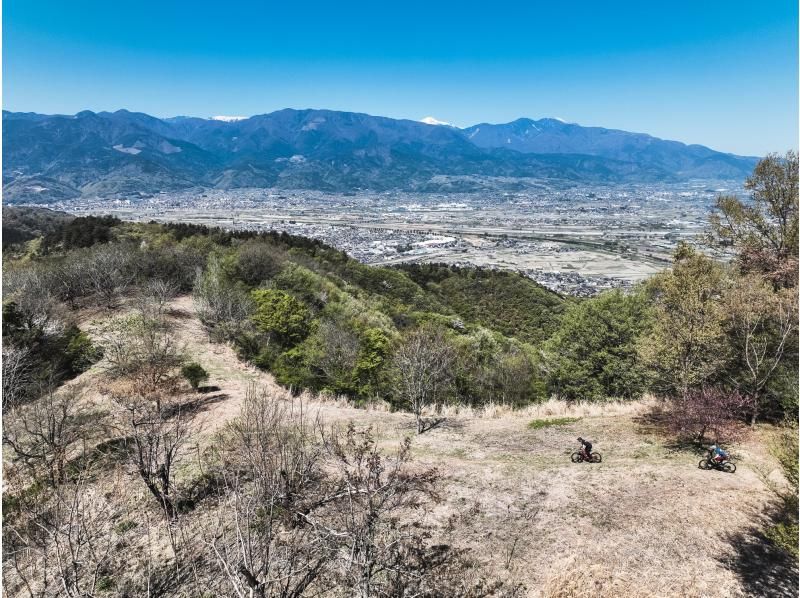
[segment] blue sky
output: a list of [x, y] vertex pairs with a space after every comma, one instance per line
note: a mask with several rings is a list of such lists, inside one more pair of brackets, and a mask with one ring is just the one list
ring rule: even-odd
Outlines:
[[638, 131], [742, 154], [758, 155], [797, 147], [798, 114], [797, 1], [709, 0], [655, 2], [599, 0], [563, 2], [375, 2], [321, 2], [126, 0], [7, 0], [3, 4], [3, 107], [8, 110], [56, 113], [125, 108], [161, 116], [253, 115], [283, 108], [328, 108], [415, 119], [430, 115], [463, 127], [480, 122], [505, 122], [520, 117], [558, 117], [583, 124]]

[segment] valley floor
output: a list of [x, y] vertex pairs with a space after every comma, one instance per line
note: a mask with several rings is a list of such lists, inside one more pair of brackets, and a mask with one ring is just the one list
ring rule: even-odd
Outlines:
[[[739, 468], [734, 475], [697, 469], [700, 456], [688, 450], [671, 450], [648, 420], [646, 404], [622, 409], [573, 409], [569, 414], [580, 418], [570, 424], [532, 429], [528, 425], [533, 418], [548, 418], [548, 410], [531, 408], [513, 413], [500, 409], [494, 415], [454, 414], [412, 441], [416, 466], [434, 466], [443, 474], [442, 501], [424, 515], [439, 523], [443, 540], [468, 549], [489, 576], [524, 584], [528, 596], [797, 596], [797, 570], [770, 551], [757, 535], [772, 497], [761, 476], [777, 469], [764, 448], [764, 428], [733, 450]], [[176, 332], [188, 356], [209, 370], [211, 389], [204, 396], [204, 409], [198, 417], [198, 444], [210, 439], [213, 432], [236, 416], [248, 386], [255, 383], [288, 400], [295, 400], [268, 375], [240, 362], [230, 347], [212, 343], [194, 313], [191, 298], [181, 297], [171, 305]], [[343, 401], [308, 399], [304, 407], [317, 411], [327, 424], [352, 421], [358, 426], [372, 426], [377, 438], [389, 450], [415, 431], [412, 414], [352, 408]], [[604, 458], [601, 464], [572, 464], [569, 458], [579, 435], [590, 438]], [[102, 363], [80, 377], [88, 390], [99, 373]], [[458, 537], [449, 536], [446, 523], [451, 518], [458, 523]], [[85, 317], [89, 329], [100, 313]]]

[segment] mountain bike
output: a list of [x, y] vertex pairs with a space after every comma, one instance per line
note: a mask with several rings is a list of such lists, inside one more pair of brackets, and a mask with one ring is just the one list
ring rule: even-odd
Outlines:
[[721, 461], [717, 461], [712, 458], [706, 457], [699, 462], [699, 469], [708, 470], [714, 469], [726, 472], [727, 473], [734, 473], [736, 470], [736, 465], [728, 459]]
[[594, 452], [591, 453], [588, 460], [584, 453], [580, 452], [575, 452], [571, 454], [571, 461], [574, 463], [584, 462], [599, 463], [602, 461], [602, 457], [600, 453]]

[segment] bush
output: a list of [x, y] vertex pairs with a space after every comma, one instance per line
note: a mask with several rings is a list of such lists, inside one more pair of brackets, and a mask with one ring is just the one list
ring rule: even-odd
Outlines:
[[194, 390], [198, 390], [200, 383], [207, 381], [209, 376], [206, 370], [199, 364], [195, 362], [192, 362], [182, 367], [181, 373], [186, 379]]
[[68, 328], [64, 333], [66, 344], [66, 348], [64, 353], [69, 365], [69, 373], [76, 375], [85, 371], [102, 357], [102, 351], [93, 345], [88, 335], [73, 325]]
[[767, 530], [767, 535], [774, 544], [797, 559], [798, 555], [798, 484], [800, 464], [798, 460], [798, 433], [796, 424], [786, 426], [779, 438], [770, 446], [770, 452], [779, 462], [786, 484], [782, 487], [773, 487], [781, 502], [781, 506], [776, 523]]
[[742, 422], [743, 415], [751, 408], [752, 402], [745, 396], [735, 391], [727, 390], [721, 387], [707, 387], [688, 391], [684, 396], [671, 399], [666, 413], [668, 428], [678, 439], [696, 442], [701, 447], [708, 436], [714, 444], [736, 441], [745, 432]]
[[277, 275], [280, 271], [285, 258], [284, 253], [276, 247], [261, 240], [248, 240], [237, 250], [236, 261], [233, 269], [235, 276], [246, 284], [254, 287]]
[[256, 311], [252, 318], [259, 330], [273, 337], [281, 344], [288, 347], [295, 345], [304, 339], [309, 332], [310, 320], [310, 314], [305, 304], [284, 291], [272, 289], [265, 290], [261, 289], [252, 291], [251, 295], [256, 305]]

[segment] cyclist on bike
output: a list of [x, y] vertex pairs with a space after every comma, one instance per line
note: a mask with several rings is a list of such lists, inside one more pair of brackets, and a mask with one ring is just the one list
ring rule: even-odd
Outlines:
[[591, 461], [591, 456], [592, 444], [591, 442], [580, 437], [577, 438], [578, 442], [581, 443], [581, 452], [585, 459]]
[[720, 447], [716, 445], [712, 445], [709, 449], [710, 457], [716, 462], [720, 463], [729, 459], [729, 454]]

